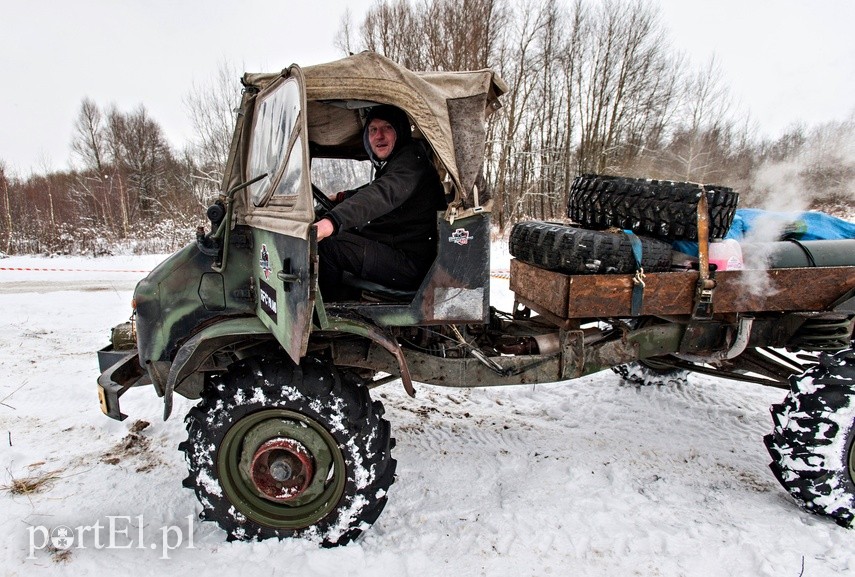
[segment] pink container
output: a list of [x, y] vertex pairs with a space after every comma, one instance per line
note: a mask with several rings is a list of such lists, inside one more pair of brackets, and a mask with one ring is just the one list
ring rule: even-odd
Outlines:
[[709, 264], [715, 264], [718, 271], [727, 270], [740, 270], [744, 269], [742, 251], [740, 245], [735, 239], [726, 239], [721, 241], [711, 242], [709, 245]]

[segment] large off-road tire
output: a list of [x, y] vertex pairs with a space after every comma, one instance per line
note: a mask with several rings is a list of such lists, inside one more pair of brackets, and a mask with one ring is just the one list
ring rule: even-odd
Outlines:
[[233, 365], [225, 374], [212, 377], [206, 386], [200, 403], [189, 412], [186, 421], [189, 438], [179, 446], [185, 454], [190, 473], [184, 485], [193, 489], [202, 505], [201, 519], [217, 522], [231, 540], [258, 540], [268, 538], [300, 537], [316, 541], [325, 546], [342, 545], [351, 541], [376, 520], [387, 502], [386, 492], [393, 482], [396, 462], [390, 455], [391, 443], [389, 422], [382, 418], [383, 408], [380, 402], [371, 402], [367, 388], [342, 378], [335, 368], [310, 358], [297, 367], [286, 358], [253, 358]]
[[791, 389], [783, 403], [771, 406], [774, 429], [764, 440], [772, 460], [770, 467], [781, 484], [805, 510], [830, 517], [841, 526], [848, 527], [855, 525], [855, 350], [846, 350], [833, 355], [821, 355], [819, 364], [790, 379]]
[[739, 195], [730, 188], [714, 185], [593, 175], [581, 175], [576, 178], [570, 190], [567, 213], [569, 218], [587, 228], [598, 229], [613, 227], [631, 230], [641, 235], [647, 235], [669, 240], [694, 240], [698, 239], [697, 226], [697, 208], [702, 190], [706, 193], [709, 207], [710, 221], [710, 238], [723, 238], [729, 229], [735, 215]]
[[639, 386], [681, 386], [686, 385], [689, 372], [684, 369], [659, 365], [655, 360], [651, 359], [616, 366], [611, 369], [617, 374], [628, 384]]
[[[516, 258], [539, 267], [567, 274], [602, 274], [607, 273], [622, 274], [635, 273], [636, 265], [630, 240], [627, 234], [594, 231], [552, 223], [537, 221], [528, 221], [515, 224], [509, 237], [509, 252]], [[642, 247], [642, 266], [646, 272], [669, 271], [671, 264], [671, 245], [655, 239], [639, 237]]]

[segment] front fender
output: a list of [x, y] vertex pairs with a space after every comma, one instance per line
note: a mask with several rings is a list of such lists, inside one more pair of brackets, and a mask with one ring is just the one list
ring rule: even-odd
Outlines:
[[173, 394], [187, 378], [196, 373], [213, 354], [240, 343], [244, 345], [248, 341], [261, 341], [274, 338], [269, 330], [257, 316], [224, 320], [206, 327], [191, 337], [180, 347], [170, 368], [164, 388], [164, 421], [171, 415]]

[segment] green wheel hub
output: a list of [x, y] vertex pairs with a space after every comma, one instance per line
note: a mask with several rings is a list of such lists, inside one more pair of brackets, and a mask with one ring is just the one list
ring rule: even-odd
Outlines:
[[344, 492], [346, 481], [345, 459], [333, 436], [316, 421], [302, 414], [284, 409], [265, 409], [246, 416], [235, 422], [225, 435], [216, 456], [216, 468], [223, 489], [227, 497], [244, 516], [256, 523], [273, 528], [298, 529], [313, 525], [330, 513], [336, 506]]

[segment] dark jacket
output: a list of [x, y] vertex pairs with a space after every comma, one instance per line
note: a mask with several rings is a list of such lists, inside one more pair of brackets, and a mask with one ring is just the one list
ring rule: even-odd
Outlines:
[[348, 230], [406, 252], [415, 258], [433, 261], [436, 255], [437, 236], [436, 213], [446, 208], [444, 190], [423, 146], [417, 142], [411, 140], [396, 148], [390, 158], [375, 171], [375, 177], [372, 182], [353, 191], [346, 191], [344, 200], [325, 215], [333, 221], [336, 231]]

